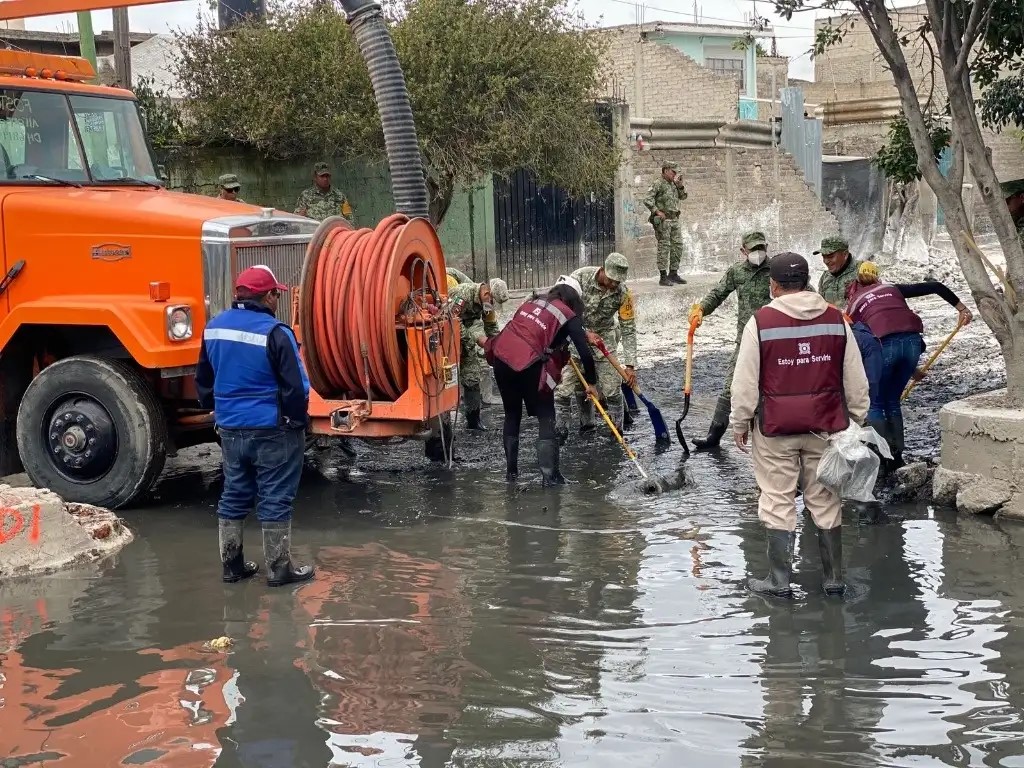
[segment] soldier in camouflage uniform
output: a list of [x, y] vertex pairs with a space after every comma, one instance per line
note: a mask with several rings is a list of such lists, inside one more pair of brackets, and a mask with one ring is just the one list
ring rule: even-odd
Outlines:
[[495, 304], [500, 305], [509, 299], [506, 283], [498, 278], [488, 283], [462, 282], [449, 291], [449, 298], [464, 301], [459, 315], [461, 326], [461, 347], [459, 373], [468, 429], [482, 431], [487, 429], [481, 418], [482, 399], [481, 390], [481, 374], [485, 361], [481, 353], [485, 339], [496, 335], [499, 331], [497, 310]]
[[819, 279], [818, 292], [828, 302], [841, 310], [846, 308], [846, 291], [849, 285], [856, 280], [858, 270], [862, 262], [852, 257], [846, 239], [837, 236], [823, 238], [819, 250], [814, 251], [815, 256], [820, 254], [827, 269]]
[[692, 306], [689, 316], [689, 323], [699, 327], [705, 315], [711, 314], [732, 292], [736, 292], [738, 301], [736, 345], [731, 356], [723, 390], [719, 397], [707, 437], [693, 441], [698, 449], [717, 448], [728, 426], [731, 408], [731, 386], [741, 338], [744, 328], [754, 312], [771, 302], [770, 283], [766, 236], [761, 232], [756, 231], [745, 234], [742, 238], [741, 252], [743, 259], [732, 265], [718, 284], [702, 300]]
[[667, 161], [662, 166], [662, 177], [650, 187], [643, 203], [651, 211], [649, 220], [653, 227], [658, 245], [657, 252], [657, 260], [660, 277], [659, 285], [668, 286], [675, 284], [685, 284], [685, 280], [678, 275], [678, 270], [682, 257], [682, 246], [680, 216], [680, 202], [688, 197], [678, 176], [678, 163]]
[[217, 198], [242, 203], [246, 202], [238, 196], [238, 194], [241, 186], [236, 174], [223, 174], [218, 179], [218, 191]]
[[453, 267], [446, 268], [447, 284], [450, 292], [456, 285], [464, 283], [470, 283], [474, 281], [469, 275]]
[[[598, 389], [609, 416], [621, 431], [623, 421], [623, 398], [620, 375], [594, 345], [595, 337], [600, 337], [609, 349], [614, 350], [620, 333], [623, 349], [622, 363], [635, 386], [635, 369], [637, 354], [637, 339], [633, 299], [625, 283], [628, 273], [628, 262], [623, 254], [611, 253], [602, 267], [582, 267], [570, 275], [580, 283], [583, 293], [582, 298], [585, 308], [584, 320], [597, 366]], [[581, 431], [589, 431], [595, 428], [593, 405], [585, 398], [583, 386], [570, 366], [563, 371], [562, 380], [556, 390], [557, 434], [563, 443], [568, 434], [569, 415], [574, 396], [581, 410]]]
[[300, 193], [295, 208], [295, 213], [304, 216], [320, 221], [339, 215], [351, 220], [353, 212], [351, 205], [345, 195], [331, 186], [331, 173], [328, 164], [323, 162], [319, 162], [314, 165], [313, 172], [313, 178], [314, 184]]
[[1002, 194], [1017, 230], [1019, 243], [1024, 247], [1024, 178], [1000, 184]]

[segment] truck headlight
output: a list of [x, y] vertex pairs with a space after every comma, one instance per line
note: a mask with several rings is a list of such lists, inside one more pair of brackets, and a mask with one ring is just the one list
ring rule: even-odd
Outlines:
[[193, 334], [193, 325], [191, 311], [190, 307], [186, 305], [179, 305], [175, 306], [168, 306], [165, 311], [166, 322], [166, 326], [168, 337], [171, 341], [182, 341], [190, 339]]

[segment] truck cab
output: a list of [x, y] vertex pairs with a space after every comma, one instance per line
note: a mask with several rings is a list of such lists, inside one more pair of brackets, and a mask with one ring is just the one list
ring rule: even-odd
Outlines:
[[[24, 469], [35, 485], [51, 489], [66, 499], [116, 508], [127, 504], [150, 487], [162, 470], [166, 456], [181, 447], [214, 440], [212, 414], [199, 409], [193, 377], [205, 322], [230, 304], [234, 275], [249, 265], [266, 264], [288, 285], [299, 285], [305, 252], [318, 223], [306, 218], [236, 202], [168, 191], [159, 177], [132, 92], [91, 84], [95, 74], [85, 59], [0, 50], [0, 250], [3, 258], [0, 291], [0, 476]], [[281, 320], [290, 321], [291, 306], [282, 301]]]

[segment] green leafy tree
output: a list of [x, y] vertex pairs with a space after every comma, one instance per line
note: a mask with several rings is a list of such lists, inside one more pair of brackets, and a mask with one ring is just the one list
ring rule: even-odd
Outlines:
[[[867, 28], [893, 77], [922, 178], [936, 194], [961, 267], [981, 315], [998, 340], [1006, 365], [1009, 400], [1015, 404], [1024, 404], [1024, 313], [1017, 297], [1024, 301], [1024, 251], [1000, 191], [999, 183], [985, 147], [974, 89], [997, 81], [1019, 55], [1018, 37], [1022, 35], [1020, 0], [927, 0], [922, 22], [910, 28], [901, 25], [899, 13], [881, 0], [773, 0], [776, 10], [788, 19], [795, 13], [812, 10], [853, 11], [844, 21], [820, 28], [814, 45], [817, 54], [841, 42], [851, 25], [861, 23]], [[974, 247], [969, 216], [962, 195], [962, 182], [969, 166], [1006, 258], [1006, 276], [991, 275], [980, 252]], [[933, 97], [936, 84], [945, 96], [950, 124], [951, 169], [944, 177], [933, 159]], [[912, 65], [921, 54], [931, 69], [932, 78], [916, 78]]]
[[[507, 174], [525, 166], [542, 182], [557, 184], [577, 194], [610, 190], [619, 155], [595, 112], [594, 94], [600, 92], [601, 42], [595, 34], [581, 28], [563, 0], [412, 0], [400, 6], [389, 5], [391, 31], [407, 82], [428, 177], [433, 221], [441, 221], [458, 186], [474, 182], [484, 173]], [[328, 3], [271, 6], [265, 23], [240, 25], [223, 34], [208, 22], [180, 36], [182, 54], [176, 70], [186, 92], [197, 138], [204, 144], [241, 143], [278, 158], [318, 154], [383, 157], [383, 136], [366, 68], [342, 15]]]
[[137, 79], [134, 91], [150, 143], [155, 150], [163, 152], [179, 147], [183, 143], [184, 135], [181, 108], [161, 89], [155, 88], [154, 80], [141, 77]]

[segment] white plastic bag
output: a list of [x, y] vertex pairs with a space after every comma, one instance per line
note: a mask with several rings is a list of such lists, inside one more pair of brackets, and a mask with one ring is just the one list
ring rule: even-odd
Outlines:
[[828, 439], [829, 444], [819, 462], [816, 473], [818, 481], [844, 499], [862, 502], [874, 502], [873, 490], [880, 466], [879, 456], [868, 447], [873, 444], [885, 458], [892, 459], [887, 442], [871, 427], [863, 427], [852, 423], [845, 431], [831, 435]]

